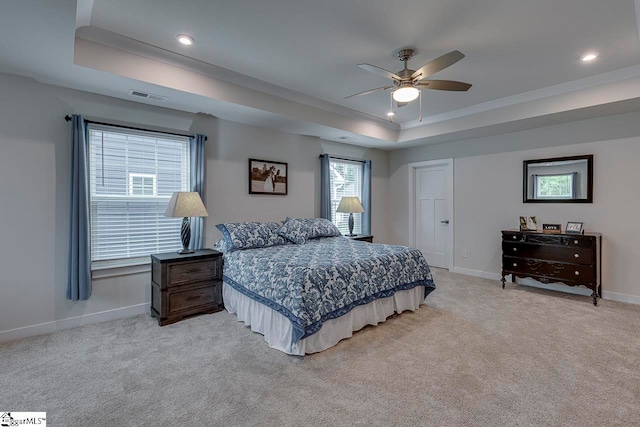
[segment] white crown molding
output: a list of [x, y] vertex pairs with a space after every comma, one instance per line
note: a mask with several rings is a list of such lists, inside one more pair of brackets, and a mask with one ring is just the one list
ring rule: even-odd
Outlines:
[[[425, 117], [422, 122], [414, 121], [403, 124], [401, 132], [405, 130], [463, 117], [484, 112], [526, 103], [573, 92], [613, 83], [630, 79], [640, 76], [640, 64], [622, 69], [616, 70], [598, 75], [559, 84], [510, 96], [489, 101], [482, 103], [436, 115]], [[636, 0], [637, 4], [640, 0]]]
[[396, 131], [400, 130], [400, 124], [392, 123], [385, 119], [345, 107], [283, 87], [276, 85], [230, 70], [136, 40], [93, 26], [80, 28], [76, 32], [76, 37], [134, 54], [205, 75], [254, 90], [274, 96], [296, 102], [355, 119], [372, 121], [379, 125]]
[[[634, 66], [486, 102], [424, 118], [421, 123], [412, 122], [401, 125], [265, 82], [222, 68], [131, 39], [96, 27], [85, 28], [76, 31], [76, 64], [143, 81], [170, 89], [175, 89], [227, 103], [237, 104], [236, 108], [258, 109], [277, 117], [281, 130], [313, 135], [329, 140], [351, 143], [340, 139], [344, 134], [361, 138], [357, 144], [387, 149], [403, 148], [409, 145], [434, 143], [447, 135], [482, 133], [485, 128], [512, 124], [515, 130], [526, 130], [533, 121], [536, 127], [557, 123], [551, 116], [574, 111], [577, 114], [564, 114], [561, 121], [580, 120], [580, 112], [589, 107], [609, 104], [640, 95], [630, 87], [637, 83], [629, 80], [640, 78], [640, 65]], [[99, 59], [80, 60], [89, 55], [77, 50], [82, 41], [129, 55], [140, 67], [145, 66], [143, 59], [190, 72], [212, 79], [214, 90], [208, 92], [188, 90], [180, 83], [149, 79], [148, 74], [135, 74]], [[300, 120], [307, 123], [299, 126], [294, 123]], [[243, 92], [239, 98], [231, 92]]]

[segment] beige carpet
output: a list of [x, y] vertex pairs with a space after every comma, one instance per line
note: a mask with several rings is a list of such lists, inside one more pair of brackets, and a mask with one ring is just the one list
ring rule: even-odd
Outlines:
[[251, 332], [227, 312], [199, 316], [161, 328], [148, 315], [103, 323], [0, 345], [0, 411], [46, 411], [50, 426], [157, 425], [245, 426], [360, 425], [433, 425], [440, 426], [463, 425], [509, 426], [520, 425], [631, 425], [640, 423], [640, 306], [604, 301], [594, 308], [590, 298], [508, 284], [504, 291], [499, 283], [435, 270], [437, 289], [419, 311], [395, 316], [377, 327], [368, 327], [328, 351], [302, 358], [289, 356], [268, 347], [260, 335]]

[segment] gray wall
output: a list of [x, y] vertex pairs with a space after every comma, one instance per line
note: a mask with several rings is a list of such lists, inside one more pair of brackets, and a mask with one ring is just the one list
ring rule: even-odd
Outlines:
[[[0, 74], [0, 201], [0, 250], [0, 340], [42, 333], [76, 325], [146, 312], [150, 294], [150, 275], [147, 267], [121, 270], [118, 276], [94, 279], [93, 294], [89, 301], [73, 302], [65, 300], [68, 254], [70, 125], [63, 120], [65, 114], [80, 113], [91, 119], [124, 124], [133, 124], [154, 129], [205, 133], [209, 138], [206, 147], [206, 204], [210, 215], [205, 222], [207, 246], [219, 237], [214, 225], [220, 222], [254, 220], [281, 220], [288, 216], [310, 217], [319, 215], [319, 154], [326, 153], [372, 160], [373, 174], [372, 228], [378, 242], [387, 241], [388, 220], [387, 197], [388, 156], [386, 152], [323, 141], [318, 139], [233, 123], [202, 114], [197, 115], [41, 84], [25, 78]], [[290, 189], [287, 197], [248, 195], [248, 161], [250, 157], [286, 161], [290, 168]]]
[[[494, 278], [501, 270], [500, 230], [518, 228], [518, 216], [536, 216], [539, 223], [562, 223], [564, 228], [568, 220], [584, 222], [586, 231], [603, 232], [603, 290], [608, 297], [640, 304], [640, 285], [637, 280], [640, 275], [640, 248], [637, 244], [640, 237], [640, 228], [632, 226], [640, 209], [640, 200], [637, 196], [640, 185], [640, 113], [628, 113], [492, 137], [473, 139], [446, 144], [390, 152], [390, 241], [403, 245], [409, 242], [407, 204], [408, 163], [445, 158], [454, 158], [454, 268], [460, 272]], [[594, 204], [523, 204], [522, 199], [522, 161], [531, 159], [577, 155], [594, 154]], [[467, 251], [469, 258], [462, 258], [462, 251]]]

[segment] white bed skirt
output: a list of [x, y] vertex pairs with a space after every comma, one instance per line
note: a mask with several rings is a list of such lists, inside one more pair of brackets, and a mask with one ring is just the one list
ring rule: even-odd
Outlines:
[[424, 301], [424, 286], [418, 286], [412, 289], [396, 292], [393, 296], [375, 300], [365, 305], [358, 306], [346, 314], [338, 318], [326, 321], [318, 332], [303, 339], [294, 344], [290, 344], [293, 330], [291, 323], [286, 317], [274, 310], [246, 296], [227, 284], [223, 282], [223, 298], [225, 307], [228, 312], [236, 314], [239, 321], [243, 322], [255, 332], [262, 334], [270, 347], [292, 355], [301, 355], [323, 351], [337, 344], [340, 340], [351, 337], [354, 331], [358, 331], [367, 325], [376, 325], [395, 313], [400, 313], [406, 310], [417, 310]]

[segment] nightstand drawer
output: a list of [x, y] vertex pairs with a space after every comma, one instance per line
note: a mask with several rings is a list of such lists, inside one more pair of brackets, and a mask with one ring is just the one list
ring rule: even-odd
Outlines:
[[373, 236], [371, 235], [357, 235], [353, 236], [345, 235], [346, 238], [357, 241], [362, 241], [366, 242], [373, 243]]
[[221, 278], [220, 258], [203, 261], [199, 261], [174, 263], [168, 265], [168, 285], [169, 287], [201, 281], [207, 281]]
[[208, 284], [203, 287], [180, 292], [170, 293], [169, 296], [169, 313], [171, 314], [178, 311], [186, 310], [203, 305], [215, 303], [218, 301], [217, 295], [221, 290], [221, 281], [213, 285]]
[[222, 290], [222, 252], [206, 249], [201, 249], [189, 254], [179, 254], [174, 252], [151, 255], [152, 261], [151, 305], [150, 314], [158, 319], [158, 324], [162, 326], [179, 321], [188, 316], [203, 313], [212, 313], [223, 309]]

